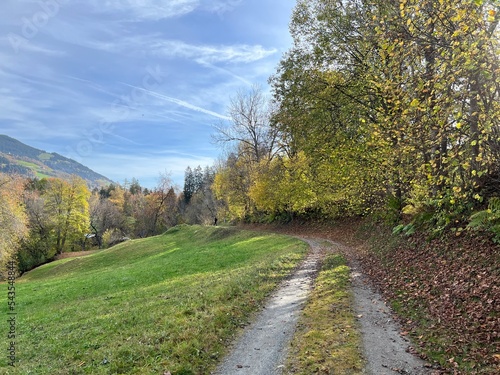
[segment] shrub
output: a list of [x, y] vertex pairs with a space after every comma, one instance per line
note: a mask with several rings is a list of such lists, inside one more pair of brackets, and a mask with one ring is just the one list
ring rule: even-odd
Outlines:
[[470, 217], [470, 221], [467, 227], [476, 230], [483, 230], [491, 232], [494, 235], [493, 240], [496, 243], [500, 243], [500, 197], [491, 197], [488, 202], [488, 209], [480, 211], [474, 214]]

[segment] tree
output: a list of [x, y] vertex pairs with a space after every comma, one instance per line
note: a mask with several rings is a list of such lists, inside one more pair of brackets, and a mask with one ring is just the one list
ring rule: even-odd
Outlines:
[[294, 11], [290, 28], [295, 44], [281, 61], [277, 73], [270, 79], [276, 108], [272, 117], [272, 125], [280, 135], [280, 142], [288, 159], [283, 165], [289, 166], [282, 170], [284, 181], [295, 174], [296, 161], [313, 176], [307, 189], [302, 189], [305, 195], [297, 198], [304, 202], [309, 201], [309, 189], [314, 193], [315, 201], [308, 209], [327, 216], [361, 214], [380, 205], [380, 197], [387, 188], [387, 173], [373, 168], [383, 162], [386, 149], [373, 142], [371, 124], [377, 120], [377, 104], [381, 99], [373, 89], [368, 74], [369, 55], [374, 47], [370, 33], [370, 16], [363, 1], [345, 2], [299, 1]]
[[144, 206], [140, 213], [138, 211], [136, 218], [136, 234], [142, 237], [154, 235], [161, 233], [170, 227], [177, 224], [178, 215], [177, 208], [177, 195], [170, 179], [167, 175], [161, 175], [158, 184], [149, 195], [144, 197]]
[[15, 261], [15, 256], [21, 240], [27, 235], [27, 219], [26, 214], [21, 204], [24, 187], [24, 181], [19, 177], [6, 175], [0, 173], [0, 225], [2, 229], [0, 232], [0, 272], [2, 276], [6, 276], [6, 269], [8, 262]]
[[[227, 211], [227, 216], [241, 220], [248, 218], [253, 212], [253, 204], [248, 194], [252, 181], [251, 175], [252, 175], [250, 164], [235, 154], [230, 154], [225, 162], [224, 160], [217, 168], [217, 172], [212, 186], [216, 199], [224, 201], [223, 211]], [[221, 210], [219, 216], [226, 216]]]
[[494, 162], [492, 157], [493, 135], [498, 126], [498, 93], [499, 83], [498, 68], [498, 39], [495, 32], [498, 22], [498, 3], [493, 1], [429, 1], [407, 1], [397, 8], [388, 6], [382, 9], [374, 25], [375, 34], [381, 42], [378, 46], [381, 63], [371, 66], [372, 83], [384, 99], [383, 104], [380, 108], [376, 129], [383, 139], [392, 138], [391, 146], [396, 152], [390, 167], [394, 172], [398, 171], [399, 185], [405, 187], [406, 193], [401, 196], [408, 206], [407, 212], [418, 213], [424, 211], [445, 213], [439, 226], [447, 226], [455, 215], [463, 215], [474, 206], [474, 199], [481, 200], [479, 177], [491, 175]]
[[142, 188], [139, 182], [136, 178], [132, 178], [132, 180], [129, 187], [129, 192], [133, 195], [139, 194], [142, 192]]
[[194, 194], [202, 189], [203, 189], [204, 183], [204, 178], [203, 171], [202, 167], [199, 165], [194, 169], [193, 173], [194, 189]]
[[89, 224], [89, 209], [88, 200], [90, 193], [84, 180], [74, 175], [69, 182], [61, 179], [54, 178], [48, 179], [49, 182], [47, 190], [44, 194], [46, 208], [50, 213], [54, 222], [54, 235], [55, 248], [57, 255], [70, 248], [74, 248], [75, 244], [79, 243], [83, 243], [84, 235], [88, 232]]
[[108, 231], [118, 230], [123, 232], [125, 226], [124, 223], [125, 218], [122, 211], [108, 199], [104, 198], [97, 194], [93, 194], [90, 198], [89, 202], [90, 218], [90, 226], [91, 232], [95, 237], [99, 248], [104, 247], [103, 238], [104, 234]]
[[220, 201], [216, 199], [213, 193], [212, 187], [215, 177], [215, 168], [207, 167], [203, 170], [200, 166], [195, 169], [194, 175], [197, 177], [194, 179], [196, 187], [188, 205], [183, 208], [183, 217], [186, 222], [192, 224], [213, 224], [217, 216], [217, 212], [220, 205]]
[[386, 208], [389, 201], [398, 216], [405, 206], [405, 212], [445, 212], [443, 225], [447, 225], [452, 215], [464, 213], [493, 186], [484, 177], [496, 182], [498, 174], [499, 95], [498, 58], [499, 40], [496, 30], [499, 18], [499, 4], [495, 1], [408, 0], [399, 2], [389, 1], [298, 1], [290, 27], [295, 46], [285, 55], [271, 81], [276, 108], [272, 123], [280, 135], [280, 140], [290, 160], [303, 151], [315, 177], [312, 183], [321, 209], [333, 209], [350, 215]]
[[226, 162], [218, 170], [214, 180], [215, 200], [225, 200], [231, 216], [239, 218], [247, 218], [255, 213], [255, 206], [248, 194], [253, 181], [259, 172], [259, 164], [269, 162], [278, 154], [279, 150], [277, 143], [277, 132], [270, 124], [270, 107], [260, 88], [255, 87], [248, 93], [240, 91], [232, 98], [227, 111], [231, 119], [229, 124], [219, 124], [213, 137], [218, 144], [230, 147], [230, 152]]
[[48, 186], [48, 180], [44, 179], [40, 180], [32, 180], [27, 182], [23, 195], [22, 200], [27, 217], [27, 224], [29, 233], [22, 241], [17, 255], [19, 270], [22, 273], [44, 263], [50, 259], [55, 255], [55, 250], [52, 245], [52, 234], [54, 231], [54, 223], [51, 213], [46, 209], [43, 194], [46, 190]]
[[304, 214], [317, 208], [317, 196], [314, 190], [313, 177], [311, 172], [310, 165], [303, 152], [300, 152], [293, 157], [276, 158], [270, 163], [262, 164], [261, 172], [249, 191], [249, 195], [254, 202], [257, 208], [264, 213], [271, 219], [277, 219], [289, 221], [297, 214]]
[[228, 109], [228, 114], [230, 118], [230, 124], [221, 123], [215, 127], [216, 131], [213, 135], [214, 141], [218, 144], [233, 147], [237, 146], [241, 156], [254, 163], [258, 163], [265, 158], [269, 160], [273, 157], [276, 150], [276, 133], [274, 129], [269, 126], [270, 112], [268, 103], [260, 88], [254, 86], [250, 92], [238, 91], [236, 95], [232, 97]]
[[195, 192], [195, 178], [192, 170], [190, 166], [188, 166], [185, 171], [185, 175], [183, 192], [184, 200], [186, 204], [189, 204], [192, 197]]

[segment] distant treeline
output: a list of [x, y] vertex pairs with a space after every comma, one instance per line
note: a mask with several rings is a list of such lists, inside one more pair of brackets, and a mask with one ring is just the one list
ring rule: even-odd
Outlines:
[[180, 223], [201, 224], [210, 224], [214, 222], [218, 204], [213, 197], [211, 189], [215, 173], [214, 169], [197, 167], [193, 171], [190, 167], [186, 171], [186, 185], [182, 192], [177, 191], [167, 176], [162, 177], [158, 185], [152, 189], [143, 188], [136, 179], [122, 185], [116, 184], [90, 190], [84, 180], [75, 176], [68, 180], [56, 178], [47, 178], [39, 179], [0, 174], [0, 245], [2, 269], [9, 260], [15, 260], [21, 273], [53, 259], [57, 255], [63, 252], [86, 250], [92, 248], [104, 248], [117, 243], [127, 238], [139, 238], [159, 234]]

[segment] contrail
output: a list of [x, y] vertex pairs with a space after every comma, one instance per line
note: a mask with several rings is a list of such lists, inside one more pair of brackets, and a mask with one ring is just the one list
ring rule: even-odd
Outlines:
[[207, 62], [203, 61], [199, 60], [201, 61], [196, 61], [202, 65], [214, 70], [227, 74], [236, 79], [242, 82], [246, 85], [250, 87], [254, 84], [253, 83], [227, 69], [221, 68]]
[[168, 101], [189, 109], [199, 112], [207, 114], [211, 116], [225, 120], [230, 120], [230, 118], [226, 116], [220, 114], [191, 104], [182, 100], [157, 93], [153, 91], [132, 85], [123, 83], [128, 86], [145, 92], [152, 96]]

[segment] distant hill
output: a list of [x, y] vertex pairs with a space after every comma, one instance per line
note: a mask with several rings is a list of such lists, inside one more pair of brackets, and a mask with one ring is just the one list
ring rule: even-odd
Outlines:
[[65, 179], [73, 175], [79, 176], [85, 180], [90, 187], [103, 186], [108, 185], [113, 182], [106, 177], [95, 172], [89, 168], [71, 159], [65, 157], [56, 153], [51, 153], [31, 147], [15, 139], [5, 135], [0, 135], [0, 172], [11, 174], [18, 174], [29, 177], [36, 177], [40, 178], [47, 177], [57, 177]]

